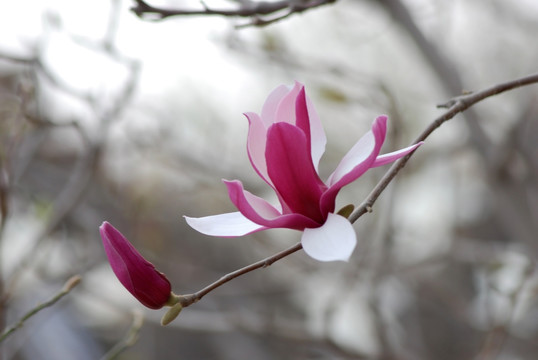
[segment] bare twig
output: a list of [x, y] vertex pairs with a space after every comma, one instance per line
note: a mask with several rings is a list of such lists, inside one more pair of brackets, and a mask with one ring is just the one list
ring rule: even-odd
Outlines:
[[15, 324], [6, 329], [0, 337], [0, 343], [4, 341], [5, 339], [23, 326], [26, 320], [27, 320], [42, 310], [53, 305], [66, 295], [75, 287], [80, 283], [81, 279], [80, 275], [75, 275], [69, 279], [64, 285], [60, 292], [55, 295], [47, 301], [38, 305], [29, 311]]
[[454, 98], [443, 104], [436, 105], [439, 108], [452, 108], [460, 103], [468, 105], [460, 111], [462, 111], [474, 104], [484, 99], [501, 93], [510, 90], [520, 87], [536, 83], [538, 82], [538, 74], [534, 74], [526, 76], [517, 79], [498, 84], [478, 92], [471, 92]]
[[180, 302], [183, 307], [186, 307], [200, 300], [205, 295], [226, 283], [236, 278], [259, 268], [265, 268], [271, 265], [275, 262], [302, 249], [302, 243], [298, 243], [287, 249], [252, 264], [232, 272], [222, 277], [218, 280], [195, 293], [181, 296]]
[[[538, 74], [534, 74], [496, 85], [484, 90], [456, 97], [444, 104], [437, 107], [449, 107], [447, 111], [436, 119], [411, 143], [413, 144], [425, 140], [428, 136], [445, 122], [477, 103], [489, 97], [520, 87], [532, 84], [538, 83]], [[384, 190], [397, 174], [406, 164], [413, 154], [413, 152], [395, 162], [389, 170], [370, 193], [367, 198], [355, 211], [349, 218], [352, 223], [356, 221], [361, 216], [367, 212], [371, 212], [372, 206]]]
[[[328, 4], [334, 3], [337, 0], [314, 0], [296, 1], [292, 0], [268, 1], [249, 1], [241, 2], [241, 6], [235, 9], [213, 9], [202, 1], [202, 9], [197, 10], [187, 9], [172, 9], [153, 6], [142, 0], [135, 0], [136, 5], [130, 9], [142, 19], [161, 20], [175, 16], [217, 15], [227, 17], [248, 17], [252, 18], [252, 22], [246, 25], [263, 26], [285, 18], [295, 13], [299, 13]], [[274, 15], [274, 17], [264, 20], [259, 17], [268, 15]], [[275, 15], [277, 12], [287, 11], [282, 15]]]
[[134, 345], [138, 339], [139, 333], [144, 321], [143, 313], [136, 311], [133, 314], [133, 319], [132, 323], [127, 332], [124, 338], [107, 352], [100, 360], [111, 360], [115, 359], [125, 350], [130, 347]]

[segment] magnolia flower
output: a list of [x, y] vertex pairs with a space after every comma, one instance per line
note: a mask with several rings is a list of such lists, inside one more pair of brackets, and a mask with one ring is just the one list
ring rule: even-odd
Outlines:
[[106, 221], [99, 228], [105, 251], [112, 269], [119, 280], [128, 291], [139, 301], [145, 306], [152, 309], [159, 309], [166, 305], [171, 305], [168, 301], [174, 297], [171, 291], [171, 285], [165, 275], [155, 269], [154, 265], [143, 258], [140, 254], [121, 233]]
[[256, 172], [275, 191], [281, 207], [275, 207], [265, 200], [245, 190], [241, 182], [223, 180], [227, 187], [230, 199], [239, 211], [200, 218], [185, 217], [188, 224], [196, 230], [207, 235], [227, 237], [240, 236], [272, 228], [288, 228], [303, 231], [301, 241], [304, 251], [313, 258], [321, 261], [348, 260], [356, 245], [356, 235], [351, 224], [346, 218], [335, 213], [335, 200], [340, 189], [363, 175], [368, 169], [389, 163], [415, 150], [420, 143], [388, 154], [379, 155], [386, 133], [386, 116], [378, 116], [373, 123], [371, 130], [362, 137], [343, 158], [326, 182], [322, 181], [318, 173], [318, 163], [325, 150], [326, 138], [321, 123], [312, 103], [305, 93], [304, 86], [297, 81], [292, 89], [281, 85], [269, 95], [262, 109], [261, 115], [254, 113], [245, 113], [249, 123], [247, 150], [250, 161]]

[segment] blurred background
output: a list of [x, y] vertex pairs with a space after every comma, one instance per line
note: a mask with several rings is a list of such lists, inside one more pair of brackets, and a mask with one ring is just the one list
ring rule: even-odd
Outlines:
[[[354, 223], [360, 243], [349, 263], [318, 263], [299, 251], [265, 269], [247, 274], [208, 294], [202, 301], [186, 309], [167, 328], [158, 325], [164, 310], [145, 310], [121, 285], [108, 266], [97, 228], [106, 219], [126, 235], [143, 255], [170, 278], [175, 293], [192, 293], [232, 271], [273, 254], [298, 242], [301, 234], [290, 230], [273, 230], [228, 240], [201, 235], [187, 226], [182, 216], [205, 216], [235, 210], [220, 179], [241, 179], [249, 191], [269, 199], [270, 190], [251, 168], [246, 152], [247, 121], [242, 112], [259, 112], [266, 96], [278, 85], [302, 81], [321, 118], [329, 141], [319, 169], [325, 179], [378, 114], [389, 114], [389, 132], [383, 153], [406, 146], [443, 111], [435, 106], [465, 91], [477, 90], [537, 71], [538, 4], [532, 0], [429, 0], [343, 0], [292, 16], [264, 27], [235, 28], [250, 20], [215, 16], [173, 17], [164, 21], [142, 20], [130, 11], [134, 1], [3, 0], [0, 13], [0, 329], [16, 322], [24, 313], [59, 292], [68, 277], [80, 273], [83, 282], [54, 306], [44, 309], [0, 345], [0, 359], [112, 359], [111, 350], [138, 336], [116, 359], [377, 359], [381, 360], [460, 359], [535, 359], [538, 351], [538, 274], [535, 267], [538, 247], [538, 92], [534, 85], [490, 98], [443, 125], [431, 136], [375, 204], [374, 211]], [[337, 207], [361, 203], [388, 168], [373, 169], [339, 194]], [[150, 3], [178, 8], [202, 8], [197, 1], [162, 1]], [[230, 8], [249, 4], [211, 1], [207, 5]]]

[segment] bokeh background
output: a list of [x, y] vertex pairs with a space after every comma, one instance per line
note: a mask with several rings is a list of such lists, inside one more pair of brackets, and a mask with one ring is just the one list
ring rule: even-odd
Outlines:
[[[300, 252], [226, 284], [186, 310], [168, 327], [158, 325], [163, 312], [145, 309], [122, 288], [107, 263], [97, 228], [106, 219], [123, 232], [148, 259], [169, 277], [176, 293], [192, 293], [230, 272], [297, 243], [301, 234], [290, 230], [273, 230], [228, 240], [204, 236], [189, 228], [181, 215], [202, 216], [234, 211], [221, 179], [241, 179], [249, 191], [269, 199], [272, 193], [251, 167], [245, 151], [247, 124], [242, 112], [259, 111], [270, 90], [283, 83], [303, 82], [321, 117], [329, 141], [320, 169], [325, 178], [378, 114], [388, 114], [390, 129], [384, 153], [407, 145], [443, 111], [435, 106], [465, 91], [473, 91], [537, 71], [538, 3], [532, 0], [342, 0], [263, 27], [235, 28], [249, 20], [213, 16], [179, 17], [154, 22], [140, 19], [129, 11], [133, 1], [2, 0], [0, 15], [0, 201], [2, 217], [0, 233], [0, 328], [15, 322], [27, 311], [57, 293], [70, 276], [80, 273], [83, 282], [58, 303], [36, 315], [0, 345], [0, 359], [110, 359], [110, 351], [139, 329], [138, 338], [116, 359], [382, 359], [508, 359], [535, 359], [538, 352], [537, 270], [538, 238], [538, 90], [533, 85], [486, 100], [437, 129], [374, 205], [374, 211], [355, 222], [360, 244], [349, 263], [318, 263]], [[338, 205], [360, 204], [385, 171], [386, 167], [372, 170], [339, 194]], [[200, 7], [198, 2], [164, 1], [151, 3], [186, 9]], [[210, 2], [209, 6], [244, 6], [248, 3]]]

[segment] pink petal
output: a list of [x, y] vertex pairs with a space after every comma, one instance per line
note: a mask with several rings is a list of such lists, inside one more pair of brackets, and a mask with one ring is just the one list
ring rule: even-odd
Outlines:
[[283, 97], [278, 105], [276, 113], [274, 116], [272, 124], [280, 122], [284, 122], [289, 124], [296, 125], [296, 115], [295, 110], [296, 104], [296, 100], [299, 93], [303, 87], [303, 85], [295, 81], [294, 87]]
[[298, 230], [302, 230], [306, 227], [316, 227], [320, 225], [304, 215], [293, 213], [283, 215], [265, 200], [254, 195], [244, 189], [241, 181], [225, 181], [229, 194], [231, 200], [238, 209], [246, 218], [255, 223], [268, 228], [289, 228]]
[[266, 181], [271, 187], [272, 185], [267, 173], [267, 167], [265, 157], [265, 153], [267, 130], [260, 117], [255, 113], [250, 112], [244, 114], [247, 118], [249, 122], [249, 129], [247, 139], [247, 151], [251, 164], [260, 177]]
[[204, 234], [212, 236], [229, 237], [234, 237], [241, 236], [266, 229], [265, 227], [257, 224], [249, 220], [239, 212], [235, 212], [231, 213], [228, 213], [217, 215], [198, 218], [194, 218], [185, 216], [186, 222], [194, 229]]
[[272, 186], [267, 174], [267, 168], [265, 160], [265, 151], [267, 130], [273, 123], [283, 121], [295, 124], [295, 120], [294, 103], [296, 95], [299, 91], [301, 85], [297, 82], [293, 88], [282, 85], [273, 90], [267, 98], [262, 108], [261, 116], [252, 112], [244, 113], [249, 122], [249, 130], [247, 138], [247, 152], [252, 165], [256, 171], [268, 184]]
[[264, 104], [261, 117], [255, 113], [249, 112], [244, 114], [247, 118], [249, 122], [249, 131], [247, 139], [247, 150], [250, 161], [255, 170], [268, 184], [273, 186], [267, 174], [267, 166], [265, 160], [265, 152], [267, 129], [271, 124], [282, 121], [297, 125], [303, 129], [309, 138], [309, 146], [311, 149], [313, 165], [317, 171], [320, 160], [325, 150], [326, 142], [326, 137], [319, 117], [311, 101], [304, 93], [304, 86], [297, 81], [292, 89], [283, 85], [275, 89], [269, 96]]
[[328, 180], [329, 189], [323, 195], [321, 201], [321, 208], [323, 212], [333, 212], [335, 199], [340, 189], [344, 186], [355, 180], [362, 175], [371, 167], [378, 155], [383, 144], [386, 134], [386, 126], [387, 116], [379, 116], [373, 121], [372, 130], [365, 134], [344, 157]]
[[297, 127], [301, 128], [307, 137], [308, 147], [311, 151], [311, 156], [314, 167], [317, 173], [319, 161], [325, 150], [326, 140], [324, 131], [318, 116], [309, 98], [306, 96], [304, 86], [299, 93], [296, 100], [296, 123]]
[[265, 200], [245, 190], [241, 182], [237, 180], [230, 181], [226, 180], [222, 180], [228, 188], [228, 192], [231, 200], [238, 208], [243, 207], [242, 203], [244, 200], [255, 215], [260, 217], [260, 219], [252, 219], [256, 222], [262, 219], [273, 219], [282, 215], [282, 213]]
[[323, 226], [313, 229], [308, 228], [304, 230], [301, 241], [304, 251], [311, 257], [320, 261], [348, 261], [357, 243], [356, 234], [350, 222], [346, 218], [329, 212], [327, 220]]
[[305, 90], [302, 86], [296, 98], [295, 103], [295, 111], [296, 121], [295, 126], [302, 130], [306, 137], [307, 143], [307, 148], [311, 150], [311, 139], [310, 124], [310, 120], [307, 107]]
[[289, 94], [291, 88], [285, 85], [281, 85], [273, 90], [267, 98], [262, 108], [261, 114], [261, 118], [266, 128], [278, 120], [276, 120], [277, 111], [280, 103], [285, 96]]
[[[304, 85], [296, 81], [293, 91], [289, 94], [295, 94], [297, 87], [299, 90], [295, 99], [295, 125], [303, 130], [308, 140], [308, 148], [311, 149], [312, 161], [316, 170], [317, 171], [320, 160], [325, 150], [326, 140], [325, 133], [318, 115], [310, 99], [306, 95]], [[285, 109], [289, 110], [289, 106]]]
[[378, 156], [374, 162], [371, 167], [378, 167], [392, 162], [410, 153], [416, 149], [418, 147], [423, 144], [423, 142], [419, 142], [419, 143], [413, 145], [397, 151], [381, 155]]
[[[363, 137], [361, 137], [358, 141], [343, 158], [335, 170], [330, 176], [327, 182], [329, 186], [333, 185], [349, 173], [356, 167], [367, 160], [371, 160], [372, 154], [376, 147], [376, 137], [372, 131], [368, 131]], [[381, 143], [378, 145], [383, 145], [386, 129], [386, 122], [387, 118], [384, 116], [379, 116], [374, 122], [372, 126], [372, 130], [375, 128], [380, 130], [378, 138]]]
[[326, 187], [319, 177], [312, 163], [310, 150], [307, 146], [307, 139], [301, 129], [286, 123], [276, 123], [269, 128], [267, 137], [266, 158], [269, 176], [280, 196], [292, 212], [307, 216], [320, 224], [324, 222], [324, 218], [321, 214], [319, 207], [319, 200]]

